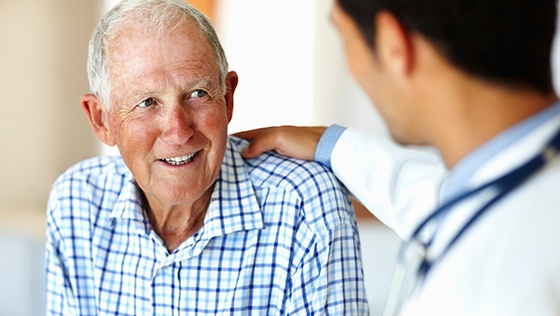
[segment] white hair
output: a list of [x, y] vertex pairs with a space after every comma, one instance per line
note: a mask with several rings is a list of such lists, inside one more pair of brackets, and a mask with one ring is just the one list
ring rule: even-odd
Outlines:
[[111, 40], [115, 37], [120, 26], [127, 22], [133, 22], [156, 35], [163, 35], [182, 25], [187, 21], [191, 20], [195, 21], [212, 47], [215, 54], [220, 74], [220, 87], [225, 93], [225, 80], [228, 70], [228, 62], [215, 30], [206, 16], [189, 4], [181, 0], [123, 0], [104, 15], [94, 30], [90, 40], [87, 64], [87, 72], [91, 93], [97, 96], [105, 107], [110, 108], [111, 80], [108, 69], [107, 53]]

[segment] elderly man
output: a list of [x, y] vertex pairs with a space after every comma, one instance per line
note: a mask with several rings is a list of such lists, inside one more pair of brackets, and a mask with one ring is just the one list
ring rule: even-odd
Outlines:
[[97, 137], [107, 145], [117, 145], [120, 157], [99, 157], [80, 162], [61, 175], [54, 185], [48, 204], [47, 233], [47, 309], [49, 315], [116, 315], [224, 314], [286, 315], [335, 314], [368, 315], [357, 228], [350, 202], [334, 176], [318, 164], [268, 154], [249, 160], [242, 159], [239, 153], [245, 142], [227, 135], [227, 126], [232, 116], [234, 92], [238, 82], [237, 73], [228, 71], [226, 58], [212, 26], [203, 15], [181, 0], [132, 0], [122, 2], [106, 14], [94, 32], [90, 44], [88, 67], [91, 93], [82, 96], [82, 106]]

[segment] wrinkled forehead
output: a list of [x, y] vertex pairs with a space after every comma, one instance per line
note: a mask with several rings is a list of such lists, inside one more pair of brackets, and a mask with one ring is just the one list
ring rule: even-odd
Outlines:
[[186, 59], [203, 60], [210, 65], [215, 65], [216, 72], [218, 69], [218, 64], [211, 45], [196, 22], [192, 20], [185, 20], [178, 24], [173, 24], [160, 30], [154, 29], [136, 19], [129, 19], [123, 23], [113, 35], [111, 39], [107, 44], [106, 49], [107, 67], [110, 77], [117, 75], [127, 68], [138, 64], [136, 63], [150, 63], [155, 56], [161, 57], [163, 53], [170, 61], [173, 59], [179, 60]]

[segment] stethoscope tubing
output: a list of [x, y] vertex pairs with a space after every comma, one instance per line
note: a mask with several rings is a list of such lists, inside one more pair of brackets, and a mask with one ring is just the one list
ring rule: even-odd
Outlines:
[[418, 240], [419, 236], [427, 225], [441, 216], [443, 216], [450, 212], [456, 204], [487, 189], [496, 188], [497, 194], [484, 204], [465, 224], [451, 240], [439, 255], [439, 256], [432, 260], [428, 260], [428, 250], [435, 237], [435, 231], [427, 242], [420, 242], [424, 249], [423, 259], [416, 272], [416, 286], [420, 286], [434, 265], [443, 258], [468, 230], [485, 214], [487, 214], [491, 207], [518, 188], [540, 170], [550, 161], [560, 153], [560, 128], [557, 131], [544, 148], [534, 157], [520, 166], [502, 176], [501, 176], [478, 187], [463, 193], [445, 203], [433, 212], [417, 226], [408, 242], [403, 243], [399, 250], [397, 267], [396, 267], [385, 308], [384, 315], [393, 315], [396, 309], [405, 275], [405, 269], [404, 262], [406, 250], [414, 240]]

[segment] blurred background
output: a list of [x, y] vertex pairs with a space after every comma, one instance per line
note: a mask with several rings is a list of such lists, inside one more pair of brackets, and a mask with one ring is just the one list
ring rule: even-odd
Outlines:
[[[89, 37], [100, 15], [117, 1], [111, 0], [0, 0], [0, 91], [3, 98], [0, 103], [0, 143], [2, 147], [0, 158], [0, 306], [0, 316], [44, 315], [44, 215], [50, 187], [59, 174], [78, 161], [95, 155], [116, 153], [115, 149], [102, 146], [94, 137], [79, 104], [79, 96], [88, 91], [85, 67]], [[223, 43], [231, 68], [239, 74], [240, 82], [236, 92], [234, 117], [230, 125], [230, 132], [271, 125], [327, 125], [335, 123], [359, 128], [367, 132], [387, 134], [380, 117], [348, 74], [339, 40], [328, 18], [332, 0], [190, 0], [211, 18]], [[357, 204], [368, 295], [374, 314], [378, 314], [383, 305], [399, 242], [397, 237]], [[553, 58], [555, 75], [560, 68], [555, 47]]]

